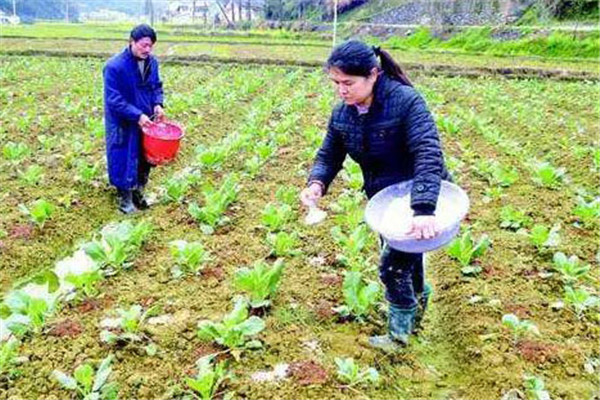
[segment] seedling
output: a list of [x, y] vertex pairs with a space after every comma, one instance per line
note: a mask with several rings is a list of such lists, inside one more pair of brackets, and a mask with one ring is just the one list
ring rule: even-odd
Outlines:
[[36, 224], [42, 230], [45, 224], [53, 215], [55, 210], [55, 206], [49, 202], [44, 199], [38, 199], [28, 208], [23, 204], [19, 204], [19, 208], [22, 213], [29, 216], [30, 220]]
[[89, 297], [95, 296], [98, 292], [96, 286], [103, 278], [99, 264], [95, 262], [84, 250], [79, 250], [74, 253], [72, 257], [68, 257], [58, 262], [54, 268], [54, 272], [60, 281], [63, 290], [67, 291], [74, 290], [75, 292], [74, 296]]
[[561, 274], [561, 278], [566, 285], [571, 286], [577, 282], [578, 280], [587, 278], [590, 267], [589, 265], [584, 265], [580, 261], [577, 256], [567, 257], [563, 252], [558, 252], [554, 254], [553, 261], [555, 270]]
[[527, 216], [525, 212], [515, 209], [512, 205], [508, 205], [503, 207], [500, 212], [500, 227], [505, 229], [516, 230], [520, 229], [520, 228], [529, 226], [532, 222], [531, 218]]
[[294, 206], [298, 202], [299, 196], [299, 192], [297, 188], [292, 186], [282, 186], [277, 189], [275, 196], [278, 201], [282, 203], [290, 206]]
[[38, 165], [30, 165], [24, 172], [20, 171], [19, 174], [20, 178], [25, 184], [33, 186], [38, 184], [43, 179], [44, 175], [44, 168]]
[[597, 225], [600, 219], [600, 198], [597, 198], [589, 202], [588, 202], [582, 197], [578, 197], [576, 206], [573, 211], [573, 213], [586, 228], [592, 228]]
[[77, 164], [77, 174], [74, 180], [84, 183], [90, 183], [95, 179], [99, 172], [100, 168], [98, 164], [88, 164], [85, 160], [80, 160]]
[[582, 288], [578, 288], [574, 289], [569, 286], [565, 286], [565, 290], [564, 299], [565, 303], [573, 308], [578, 318], [582, 319], [586, 311], [591, 308], [598, 308], [600, 305], [600, 297], [590, 294], [586, 289]]
[[491, 244], [491, 242], [488, 236], [484, 234], [476, 244], [470, 232], [468, 229], [461, 237], [455, 239], [448, 247], [447, 252], [451, 257], [459, 261], [463, 268], [462, 269], [463, 274], [468, 275], [476, 274], [481, 271], [481, 267], [477, 266], [472, 266], [473, 261], [483, 255], [487, 251]]
[[294, 256], [298, 254], [300, 251], [295, 249], [299, 242], [298, 236], [295, 232], [291, 234], [284, 232], [279, 232], [275, 233], [267, 234], [267, 241], [271, 248], [271, 254], [277, 257]]
[[197, 373], [195, 377], [190, 377], [186, 378], [186, 383], [195, 396], [196, 397], [202, 400], [213, 400], [219, 393], [219, 389], [223, 383], [225, 381], [230, 378], [230, 374], [227, 370], [227, 361], [222, 361], [213, 365], [215, 355], [209, 355], [200, 358], [196, 362]]
[[176, 266], [173, 271], [175, 276], [179, 277], [186, 273], [191, 273], [195, 274], [199, 273], [210, 258], [207, 252], [201, 242], [188, 242], [183, 240], [171, 241], [170, 246], [171, 253], [176, 262]]
[[287, 222], [293, 218], [293, 211], [291, 206], [287, 204], [283, 204], [279, 206], [269, 203], [265, 208], [262, 213], [262, 225], [267, 228], [271, 232], [273, 232], [281, 230]]
[[5, 341], [0, 341], [0, 378], [7, 374], [9, 375], [14, 372], [14, 367], [17, 362], [18, 348], [20, 344], [20, 341], [14, 337], [12, 337]]
[[196, 149], [197, 155], [197, 160], [201, 167], [205, 169], [212, 170], [219, 170], [222, 164], [228, 156], [229, 150], [226, 146], [214, 146], [205, 148], [200, 147]]
[[539, 335], [539, 331], [536, 325], [528, 320], [520, 320], [516, 315], [512, 314], [505, 314], [502, 318], [502, 324], [508, 328], [512, 332], [513, 338], [514, 343], [517, 343], [520, 339], [526, 335], [530, 334], [535, 335]]
[[152, 231], [152, 226], [147, 221], [142, 221], [135, 225], [128, 221], [124, 221], [120, 223], [112, 223], [105, 226], [100, 233], [101, 237], [91, 242], [86, 243], [81, 247], [92, 259], [103, 267], [109, 267], [108, 273], [115, 273], [122, 269], [130, 267], [130, 261], [147, 238]]
[[111, 364], [114, 356], [109, 354], [100, 364], [96, 373], [90, 364], [83, 364], [76, 368], [72, 377], [58, 370], [54, 370], [52, 374], [55, 379], [60, 383], [63, 388], [76, 392], [79, 398], [86, 400], [116, 400], [118, 396], [118, 385], [114, 382], [107, 382], [112, 370]]
[[149, 317], [153, 316], [159, 311], [158, 307], [152, 307], [144, 312], [141, 305], [133, 305], [128, 309], [118, 308], [115, 312], [119, 315], [115, 320], [111, 319], [105, 320], [110, 322], [117, 328], [117, 332], [105, 329], [100, 334], [101, 341], [109, 344], [113, 344], [119, 342], [140, 342], [147, 338], [145, 336], [142, 332], [142, 327], [144, 323]]
[[363, 277], [362, 273], [355, 271], [347, 271], [343, 283], [343, 292], [345, 304], [334, 309], [334, 311], [338, 313], [343, 317], [355, 316], [359, 321], [363, 321], [370, 314], [379, 298], [381, 293], [379, 285], [375, 282], [366, 282]]
[[342, 247], [342, 253], [337, 256], [338, 260], [344, 264], [354, 269], [359, 269], [364, 263], [362, 252], [366, 246], [370, 236], [369, 231], [366, 225], [359, 225], [348, 235], [343, 233], [340, 227], [337, 226], [331, 229], [331, 235], [337, 244]]
[[560, 242], [560, 234], [559, 236], [560, 225], [555, 225], [550, 229], [543, 225], [535, 224], [531, 230], [529, 237], [532, 244], [540, 251], [542, 251], [547, 248], [559, 246]]
[[172, 202], [179, 203], [183, 202], [185, 196], [190, 185], [187, 179], [179, 177], [171, 177], [165, 181], [163, 186], [164, 192], [164, 198], [166, 202]]
[[253, 180], [260, 172], [264, 164], [264, 163], [258, 156], [254, 156], [245, 161], [245, 165], [244, 163], [245, 171], [249, 176]]
[[238, 298], [235, 302], [234, 308], [231, 313], [225, 316], [221, 322], [214, 322], [207, 320], [200, 321], [198, 324], [198, 335], [200, 339], [214, 341], [219, 344], [230, 349], [251, 348], [258, 348], [262, 347], [262, 343], [257, 340], [250, 340], [250, 338], [258, 334], [264, 329], [265, 325], [264, 321], [258, 317], [254, 316], [248, 317], [248, 303], [242, 298]]
[[48, 317], [54, 313], [60, 293], [57, 291], [51, 293], [48, 285], [39, 285], [34, 283], [30, 283], [23, 287], [12, 291], [7, 294], [4, 300], [4, 305], [11, 314], [18, 314], [24, 317], [15, 320], [15, 324], [10, 327], [13, 332], [22, 335], [30, 331], [36, 334], [40, 333]]
[[564, 179], [565, 173], [565, 168], [557, 168], [553, 166], [547, 162], [543, 162], [532, 165], [533, 173], [533, 179], [535, 183], [541, 186], [546, 187], [552, 189], [557, 189], [562, 183]]
[[212, 234], [217, 226], [226, 224], [229, 219], [223, 215], [229, 205], [234, 202], [239, 191], [238, 178], [234, 175], [228, 175], [221, 186], [217, 188], [210, 184], [203, 185], [203, 194], [205, 202], [201, 208], [197, 203], [191, 203], [188, 208], [189, 214], [201, 224], [201, 230], [206, 234]]
[[544, 381], [540, 378], [536, 376], [530, 375], [524, 375], [524, 384], [527, 394], [530, 399], [537, 400], [550, 400], [549, 392], [545, 390], [545, 386]]
[[4, 145], [3, 150], [3, 155], [5, 159], [14, 165], [18, 164], [22, 161], [29, 155], [30, 149], [23, 143], [19, 143], [9, 142]]
[[337, 374], [338, 379], [349, 387], [364, 385], [375, 385], [379, 383], [380, 379], [379, 373], [376, 369], [371, 367], [367, 368], [362, 368], [357, 364], [355, 362], [353, 358], [335, 358], [335, 362], [338, 367]]
[[283, 259], [278, 259], [273, 266], [269, 266], [265, 261], [259, 261], [254, 264], [252, 269], [245, 267], [238, 270], [235, 275], [235, 287], [248, 293], [250, 297], [250, 307], [255, 308], [268, 307], [271, 303], [270, 299], [276, 291], [280, 282], [284, 267]]
[[360, 167], [356, 162], [352, 161], [348, 161], [345, 163], [343, 176], [344, 180], [348, 183], [348, 187], [353, 190], [357, 191], [361, 189], [363, 185], [363, 180], [362, 171]]

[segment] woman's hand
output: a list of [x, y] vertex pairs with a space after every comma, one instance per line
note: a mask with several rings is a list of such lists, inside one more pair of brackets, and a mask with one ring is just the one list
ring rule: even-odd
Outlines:
[[323, 195], [323, 187], [321, 183], [312, 182], [308, 187], [304, 188], [300, 194], [300, 199], [303, 204], [308, 207], [315, 207], [320, 199]]
[[439, 232], [437, 229], [436, 223], [435, 216], [431, 215], [422, 215], [420, 216], [414, 216], [411, 224], [411, 228], [408, 232], [408, 234], [418, 240], [425, 239], [430, 239], [436, 236]]

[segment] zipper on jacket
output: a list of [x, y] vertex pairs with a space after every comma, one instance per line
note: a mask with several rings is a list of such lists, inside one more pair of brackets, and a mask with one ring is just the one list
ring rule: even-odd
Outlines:
[[142, 82], [146, 82], [146, 78], [148, 75], [148, 74], [150, 67], [150, 61], [149, 58], [147, 62], [145, 62], [145, 64], [144, 73], [142, 77]]

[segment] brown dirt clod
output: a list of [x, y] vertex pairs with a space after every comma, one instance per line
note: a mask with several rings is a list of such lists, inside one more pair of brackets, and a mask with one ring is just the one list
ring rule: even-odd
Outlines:
[[328, 286], [339, 286], [342, 284], [343, 280], [342, 276], [334, 273], [332, 274], [322, 274], [321, 277], [321, 283]]
[[525, 340], [520, 342], [517, 347], [519, 351], [523, 358], [529, 362], [539, 364], [555, 360], [557, 357], [558, 350], [557, 346], [529, 340]]
[[29, 239], [33, 236], [33, 232], [34, 230], [32, 226], [25, 224], [20, 224], [18, 225], [14, 225], [11, 229], [9, 236], [14, 239]]
[[225, 276], [225, 272], [223, 268], [221, 267], [213, 267], [205, 269], [202, 273], [203, 275], [208, 278], [210, 277], [214, 278], [219, 281], [223, 280]]
[[50, 335], [58, 337], [71, 337], [71, 338], [79, 336], [83, 332], [83, 328], [80, 323], [69, 319], [64, 320], [60, 321], [51, 327], [49, 331]]
[[322, 384], [326, 383], [329, 378], [329, 375], [326, 369], [321, 365], [316, 362], [311, 360], [312, 361], [303, 361], [295, 362], [290, 365], [290, 375], [296, 380], [298, 384], [305, 386]]
[[314, 308], [314, 311], [317, 316], [318, 320], [328, 320], [334, 317], [335, 316], [335, 312], [333, 310], [333, 304], [330, 302], [326, 300], [320, 300]]

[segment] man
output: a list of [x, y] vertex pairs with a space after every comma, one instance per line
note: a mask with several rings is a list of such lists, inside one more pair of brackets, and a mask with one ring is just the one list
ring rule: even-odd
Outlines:
[[141, 128], [146, 127], [153, 123], [151, 117], [158, 121], [164, 119], [162, 83], [159, 76], [158, 61], [151, 55], [156, 39], [156, 33], [150, 26], [143, 24], [137, 26], [131, 31], [129, 45], [120, 53], [108, 60], [103, 70], [106, 141], [109, 182], [117, 188], [120, 210], [127, 215], [139, 209], [146, 209], [148, 205], [142, 191], [147, 183], [151, 166], [143, 157]]

